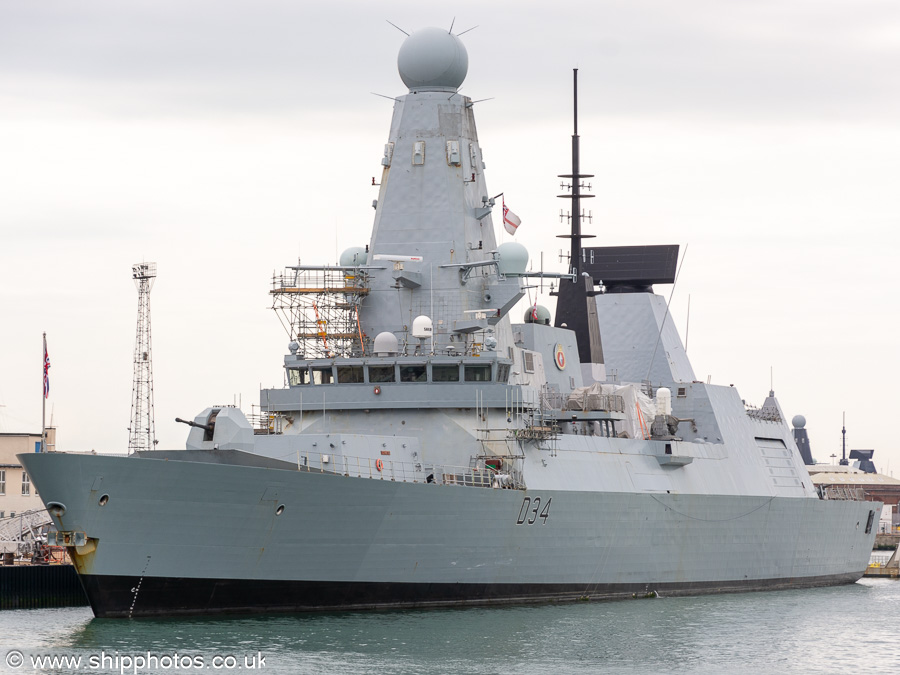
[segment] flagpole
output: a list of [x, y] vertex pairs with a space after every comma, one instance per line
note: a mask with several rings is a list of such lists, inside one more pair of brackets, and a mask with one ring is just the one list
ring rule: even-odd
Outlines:
[[47, 342], [46, 344], [46, 332], [43, 332], [43, 339], [42, 368], [43, 375], [42, 384], [42, 424], [41, 447], [41, 452], [46, 452], [46, 379], [47, 375], [46, 368]]

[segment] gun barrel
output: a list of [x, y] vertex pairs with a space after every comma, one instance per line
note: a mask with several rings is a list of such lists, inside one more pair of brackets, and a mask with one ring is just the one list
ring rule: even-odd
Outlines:
[[188, 425], [192, 427], [195, 427], [203, 429], [207, 431], [212, 431], [212, 427], [210, 425], [206, 425], [183, 419], [176, 417], [175, 421], [179, 423], [183, 423]]

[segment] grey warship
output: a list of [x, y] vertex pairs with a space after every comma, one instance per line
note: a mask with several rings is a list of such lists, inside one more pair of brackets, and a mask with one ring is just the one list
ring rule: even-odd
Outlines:
[[[494, 230], [499, 210], [488, 189], [471, 99], [458, 93], [469, 64], [461, 39], [444, 29], [426, 28], [410, 35], [399, 50], [398, 67], [408, 93], [395, 99], [370, 242], [345, 251], [338, 265], [288, 267], [273, 277], [270, 298], [291, 338], [284, 360], [285, 387], [261, 390], [259, 416], [248, 416], [235, 406], [210, 406], [193, 419], [184, 450], [154, 450], [121, 457], [53, 452], [20, 456], [72, 557], [96, 617], [110, 617], [442, 606], [747, 591], [845, 584], [859, 580], [869, 560], [879, 504], [815, 491], [774, 393], [758, 408], [747, 407], [734, 387], [698, 382], [657, 285], [672, 282], [677, 246], [583, 248], [580, 218], [572, 221], [570, 269], [554, 280], [558, 297], [555, 320], [544, 307], [529, 306], [520, 324], [510, 315], [540, 274], [529, 272], [528, 252], [516, 241], [498, 245]], [[581, 184], [576, 121], [569, 195], [578, 215]]]

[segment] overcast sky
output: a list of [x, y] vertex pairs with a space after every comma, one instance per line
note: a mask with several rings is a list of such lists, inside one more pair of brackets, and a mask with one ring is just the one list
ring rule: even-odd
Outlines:
[[157, 262], [160, 275], [151, 295], [157, 432], [161, 447], [183, 447], [187, 429], [173, 422], [217, 403], [258, 403], [258, 386], [280, 385], [287, 337], [268, 303], [271, 274], [285, 265], [331, 263], [344, 248], [368, 243], [382, 152], [393, 105], [382, 97], [406, 93], [395, 68], [403, 37], [386, 19], [407, 30], [454, 23], [469, 52], [469, 74], [461, 91], [477, 101], [475, 109], [490, 192], [505, 192], [508, 204], [524, 221], [516, 237], [529, 248], [534, 265], [559, 270], [559, 174], [570, 172], [571, 68], [579, 68], [582, 171], [594, 174], [591, 231], [596, 245], [679, 243], [687, 254], [671, 307], [699, 379], [736, 386], [748, 403], [762, 404], [774, 372], [774, 388], [787, 415], [805, 414], [815, 457], [824, 462], [840, 450], [841, 413], [846, 410], [849, 448], [876, 448], [875, 465], [900, 477], [900, 445], [896, 442], [900, 271], [900, 5], [893, 0], [494, 2], [363, 2], [96, 0], [31, 2], [4, 0], [0, 10], [0, 431], [41, 431], [41, 332], [47, 331], [52, 368], [48, 413], [58, 427], [59, 450], [126, 451], [137, 300], [130, 265], [143, 260]]

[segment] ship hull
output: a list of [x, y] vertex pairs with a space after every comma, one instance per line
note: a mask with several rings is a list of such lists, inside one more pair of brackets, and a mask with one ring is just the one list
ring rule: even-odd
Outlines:
[[[796, 589], [852, 584], [862, 576], [860, 572], [826, 576], [710, 582], [607, 584], [514, 584], [333, 582], [320, 581], [176, 578], [83, 575], [81, 579], [95, 615], [102, 618], [119, 618], [208, 614], [237, 614], [421, 608], [602, 600]], [[132, 610], [131, 603], [137, 583], [141, 583], [139, 608]]]
[[865, 569], [875, 534], [865, 531], [872, 503], [763, 496], [695, 495], [657, 493], [495, 489], [376, 480], [323, 473], [182, 461], [67, 455], [21, 456], [45, 503], [63, 503], [66, 513], [55, 519], [60, 531], [85, 532], [87, 546], [70, 549], [95, 615], [105, 617], [293, 611], [482, 604], [724, 592], [833, 585], [856, 581]]

